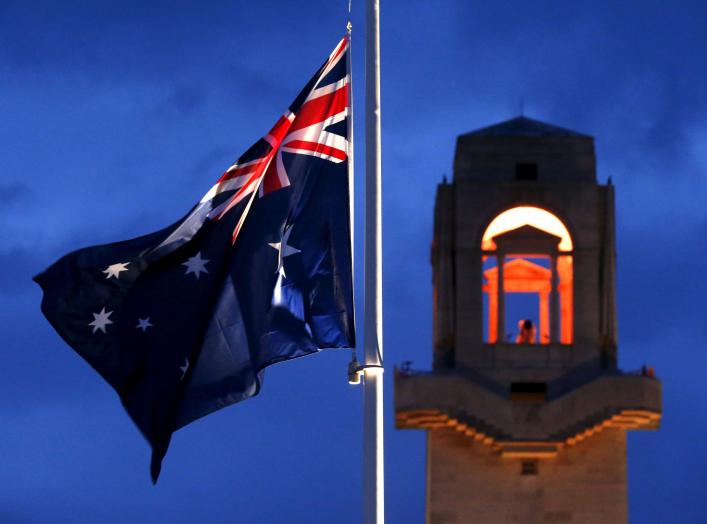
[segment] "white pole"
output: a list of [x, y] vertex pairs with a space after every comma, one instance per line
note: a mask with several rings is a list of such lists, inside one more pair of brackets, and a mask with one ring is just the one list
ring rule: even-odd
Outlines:
[[365, 190], [366, 195], [365, 212], [364, 309], [364, 508], [364, 524], [384, 524], [384, 467], [383, 412], [382, 280], [381, 233], [381, 150], [379, 0], [367, 0], [366, 21], [365, 81], [366, 85], [365, 116], [366, 133], [365, 156]]

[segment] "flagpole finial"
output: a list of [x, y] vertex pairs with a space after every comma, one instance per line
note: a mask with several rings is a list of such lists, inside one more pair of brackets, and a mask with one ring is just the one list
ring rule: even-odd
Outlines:
[[348, 33], [351, 33], [352, 28], [352, 24], [350, 20], [348, 20], [347, 23], [346, 28]]

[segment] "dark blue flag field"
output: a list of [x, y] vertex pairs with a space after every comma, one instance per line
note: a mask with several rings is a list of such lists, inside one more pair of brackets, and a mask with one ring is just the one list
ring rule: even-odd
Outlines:
[[345, 37], [271, 130], [238, 159], [183, 219], [160, 231], [132, 240], [81, 249], [65, 256], [35, 278], [44, 291], [42, 311], [59, 334], [117, 391], [126, 410], [153, 448], [151, 474], [155, 483], [173, 432], [201, 416], [258, 394], [264, 368], [274, 363], [310, 354], [325, 348], [353, 348], [354, 336], [348, 158], [350, 148], [348, 133], [350, 79], [347, 66], [349, 43]]

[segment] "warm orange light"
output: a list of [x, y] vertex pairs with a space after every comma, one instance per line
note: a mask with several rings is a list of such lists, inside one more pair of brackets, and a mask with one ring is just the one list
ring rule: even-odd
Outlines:
[[[514, 293], [538, 293], [539, 301], [540, 344], [546, 344], [550, 342], [549, 305], [549, 295], [551, 291], [551, 271], [533, 262], [521, 258], [517, 258], [505, 263], [504, 270], [504, 291]], [[498, 268], [494, 267], [484, 271], [484, 276], [487, 283], [483, 285], [482, 290], [488, 294], [489, 301], [488, 318], [488, 343], [497, 343], [498, 304], [497, 300], [498, 278]]]
[[572, 251], [573, 247], [570, 235], [566, 227], [555, 215], [541, 208], [529, 206], [520, 206], [505, 211], [494, 218], [485, 231], [482, 240], [482, 250], [494, 251], [496, 247], [493, 237], [506, 232], [528, 225], [561, 238], [558, 249], [564, 252]]

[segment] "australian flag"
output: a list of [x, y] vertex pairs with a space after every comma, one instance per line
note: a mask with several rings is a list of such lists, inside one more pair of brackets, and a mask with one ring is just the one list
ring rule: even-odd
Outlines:
[[270, 131], [233, 164], [184, 218], [163, 230], [131, 240], [78, 250], [65, 256], [34, 279], [43, 289], [42, 311], [59, 334], [117, 391], [127, 412], [153, 447], [151, 473], [155, 483], [173, 432], [201, 416], [258, 394], [266, 366], [329, 348], [354, 348], [354, 328], [349, 199], [349, 161], [350, 77], [347, 64], [350, 41], [345, 37]]

